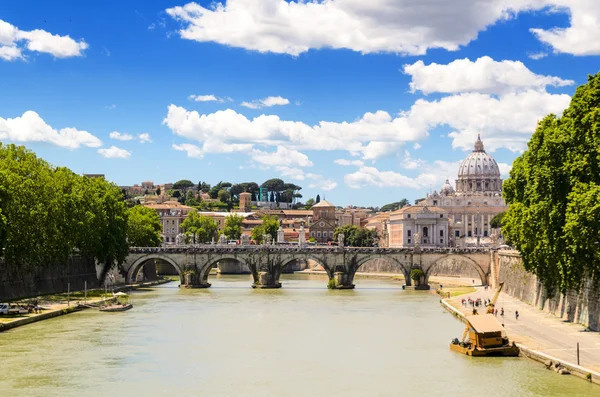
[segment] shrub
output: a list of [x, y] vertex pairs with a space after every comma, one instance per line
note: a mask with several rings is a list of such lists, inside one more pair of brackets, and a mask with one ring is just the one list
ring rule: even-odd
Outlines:
[[415, 281], [416, 281], [420, 280], [424, 273], [423, 272], [421, 269], [412, 269], [410, 273], [410, 278]]

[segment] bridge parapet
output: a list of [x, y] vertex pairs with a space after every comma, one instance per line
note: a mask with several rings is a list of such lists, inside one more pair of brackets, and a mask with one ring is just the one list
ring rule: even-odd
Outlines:
[[308, 246], [304, 247], [284, 245], [206, 245], [204, 246], [187, 246], [165, 247], [130, 247], [129, 252], [133, 254], [162, 253], [162, 254], [193, 253], [257, 253], [266, 251], [276, 253], [334, 253], [344, 252], [352, 254], [404, 254], [408, 255], [421, 254], [475, 254], [490, 253], [494, 249], [486, 248], [390, 248], [366, 247]]

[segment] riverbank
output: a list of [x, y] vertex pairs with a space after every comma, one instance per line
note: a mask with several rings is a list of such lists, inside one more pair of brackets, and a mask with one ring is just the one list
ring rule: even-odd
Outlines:
[[[498, 310], [504, 307], [505, 317], [498, 319], [503, 323], [509, 338], [517, 344], [521, 351], [521, 355], [542, 363], [546, 365], [551, 361], [555, 363], [559, 362], [574, 375], [596, 384], [600, 385], [600, 334], [596, 332], [590, 332], [580, 325], [566, 322], [558, 318], [536, 309], [502, 292], [496, 304]], [[473, 299], [490, 299], [495, 291], [491, 289], [477, 288], [477, 292], [458, 297], [440, 300], [443, 306], [464, 322], [464, 315], [470, 314], [470, 307], [464, 307], [460, 301], [469, 297]], [[577, 362], [577, 343], [579, 343], [579, 366]], [[519, 311], [519, 319], [516, 318], [515, 311]]]
[[[0, 333], [18, 327], [86, 309], [91, 307], [86, 305], [100, 305], [114, 299], [113, 297], [107, 298], [102, 297], [102, 294], [98, 294], [97, 290], [87, 291], [91, 295], [86, 299], [84, 305], [83, 291], [75, 291], [70, 294], [55, 294], [47, 296], [42, 296], [35, 298], [43, 309], [41, 313], [31, 313], [14, 316], [0, 316]], [[115, 287], [115, 291], [128, 291], [167, 283], [171, 281], [170, 279], [164, 279], [150, 282], [146, 282]]]

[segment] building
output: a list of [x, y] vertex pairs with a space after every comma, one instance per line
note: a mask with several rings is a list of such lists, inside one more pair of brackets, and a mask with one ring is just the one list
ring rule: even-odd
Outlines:
[[[406, 207], [390, 214], [388, 225], [389, 247], [414, 246], [414, 234], [419, 232], [420, 244], [424, 246], [454, 246], [459, 247], [491, 244], [492, 229], [490, 223], [491, 219], [496, 215], [507, 210], [502, 194], [502, 180], [497, 162], [484, 149], [484, 144], [478, 136], [474, 149], [463, 161], [459, 167], [455, 190], [448, 179], [439, 192], [435, 191], [412, 207]], [[432, 223], [426, 220], [431, 218], [433, 213], [437, 213], [436, 222]], [[427, 227], [427, 242], [425, 242], [424, 227]], [[432, 226], [436, 230], [432, 236]], [[412, 238], [408, 236], [409, 231]]]
[[313, 215], [309, 226], [310, 230], [310, 237], [315, 239], [319, 243], [326, 243], [334, 240], [334, 231], [337, 225], [337, 221], [335, 211], [335, 206], [327, 201], [323, 200], [313, 206], [312, 209]]
[[195, 211], [194, 208], [180, 204], [178, 201], [168, 201], [161, 203], [151, 202], [144, 204], [145, 207], [154, 209], [158, 212], [162, 225], [163, 244], [168, 245], [175, 244], [177, 235], [183, 232], [180, 226], [183, 222], [190, 211]]
[[449, 234], [448, 229], [448, 218], [447, 214], [443, 209], [435, 207], [419, 206], [407, 206], [390, 214], [388, 223], [389, 243], [389, 248], [396, 248], [420, 246], [431, 247], [447, 247]]
[[387, 213], [380, 213], [367, 219], [366, 220], [365, 228], [376, 231], [378, 238], [378, 247], [388, 247], [389, 242], [388, 233], [388, 228], [387, 226], [389, 221], [390, 213], [386, 212]]
[[240, 211], [245, 212], [250, 212], [252, 207], [252, 194], [247, 192], [244, 192], [239, 194], [239, 207]]

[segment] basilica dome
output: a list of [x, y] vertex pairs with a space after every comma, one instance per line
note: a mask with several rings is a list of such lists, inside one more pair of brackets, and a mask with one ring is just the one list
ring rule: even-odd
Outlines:
[[500, 178], [500, 173], [498, 165], [494, 158], [485, 152], [483, 143], [478, 135], [473, 152], [464, 160], [459, 167], [458, 174], [459, 179], [465, 177], [470, 179], [475, 178], [483, 177]]
[[465, 193], [486, 192], [491, 194], [501, 192], [502, 182], [498, 165], [494, 158], [485, 152], [483, 143], [479, 135], [475, 143], [473, 152], [468, 155], [463, 161], [459, 167], [458, 174], [458, 178], [456, 182], [456, 191], [461, 194]]
[[446, 181], [444, 185], [441, 190], [441, 194], [446, 195], [450, 195], [454, 193], [455, 191], [447, 178]]

